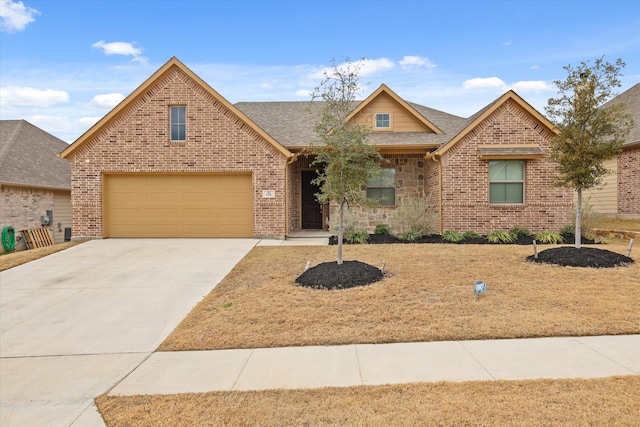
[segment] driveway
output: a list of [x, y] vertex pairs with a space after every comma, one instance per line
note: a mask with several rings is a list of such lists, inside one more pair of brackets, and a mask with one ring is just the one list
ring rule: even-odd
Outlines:
[[259, 241], [251, 239], [109, 239], [91, 241], [0, 273], [0, 426], [105, 426], [93, 403], [93, 398], [111, 389], [146, 359], [197, 303], [213, 289], [219, 282]]

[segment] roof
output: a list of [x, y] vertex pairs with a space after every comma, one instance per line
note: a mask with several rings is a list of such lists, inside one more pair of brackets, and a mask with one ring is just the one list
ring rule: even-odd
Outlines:
[[70, 190], [71, 175], [69, 162], [65, 159], [59, 158], [57, 154], [68, 147], [67, 143], [24, 120], [0, 120], [0, 184], [66, 190]]
[[[314, 132], [314, 124], [319, 120], [324, 101], [297, 101], [295, 102], [239, 102], [234, 105], [275, 139], [291, 150], [299, 150], [311, 146], [317, 138]], [[407, 102], [408, 106], [425, 121], [431, 123], [440, 130], [441, 134], [426, 132], [373, 132], [369, 134], [369, 139], [374, 146], [381, 147], [397, 147], [401, 146], [434, 149], [447, 142], [468, 120], [414, 103]], [[353, 101], [354, 112], [365, 101]]]
[[276, 140], [257, 125], [237, 108], [216, 91], [175, 57], [173, 57], [146, 80], [126, 98], [60, 154], [63, 157], [67, 157], [76, 151], [111, 122], [121, 112], [140, 98], [158, 81], [163, 78], [166, 74], [177, 68], [186, 74], [215, 99], [237, 116], [246, 124], [284, 155], [288, 159], [294, 155], [284, 147], [280, 142]]
[[498, 144], [494, 144], [490, 145], [478, 145], [478, 151], [480, 158], [489, 160], [494, 159], [526, 159], [541, 158], [545, 155], [540, 146], [536, 145], [520, 145]]
[[634, 124], [622, 147], [640, 144], [640, 83], [637, 83], [632, 87], [604, 104], [603, 106], [610, 106], [622, 103], [624, 103], [626, 112], [631, 115], [634, 121]]

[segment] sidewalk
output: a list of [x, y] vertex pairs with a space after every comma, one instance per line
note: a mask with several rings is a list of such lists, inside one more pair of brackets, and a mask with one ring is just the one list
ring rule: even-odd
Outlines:
[[334, 346], [298, 347], [181, 352], [156, 352], [108, 393], [112, 395], [165, 394], [216, 391], [232, 391], [359, 386], [419, 382], [517, 380], [569, 378], [592, 378], [640, 374], [640, 335], [580, 337], [386, 344], [365, 344]]

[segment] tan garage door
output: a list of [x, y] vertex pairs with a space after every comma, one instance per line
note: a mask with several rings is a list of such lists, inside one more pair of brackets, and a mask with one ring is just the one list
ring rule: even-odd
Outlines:
[[103, 204], [105, 237], [253, 237], [253, 199], [251, 175], [203, 175], [199, 174], [179, 175], [127, 174], [127, 175], [105, 175]]

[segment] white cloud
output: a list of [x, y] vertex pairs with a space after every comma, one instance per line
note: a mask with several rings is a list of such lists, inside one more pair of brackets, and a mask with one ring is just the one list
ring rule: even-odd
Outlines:
[[125, 96], [119, 93], [110, 93], [108, 94], [100, 94], [93, 97], [89, 104], [91, 107], [99, 109], [111, 109], [121, 102], [125, 97]]
[[133, 56], [132, 62], [139, 62], [143, 64], [147, 64], [149, 59], [142, 56], [142, 49], [138, 48], [134, 46], [135, 42], [134, 43], [124, 42], [115, 42], [107, 43], [101, 40], [91, 46], [95, 48], [100, 49], [107, 55], [116, 55]]
[[39, 10], [29, 7], [27, 7], [20, 1], [15, 2], [11, 0], [0, 0], [0, 31], [11, 33], [24, 30], [28, 24], [35, 21], [34, 16], [40, 14]]
[[475, 78], [467, 80], [463, 82], [463, 87], [466, 89], [476, 89], [497, 88], [501, 88], [506, 87], [506, 83], [501, 79], [497, 77], [489, 77], [487, 78]]
[[77, 118], [76, 123], [77, 123], [88, 129], [100, 120], [103, 117], [82, 117], [78, 119]]
[[300, 89], [295, 92], [296, 97], [298, 97], [311, 98], [312, 94], [312, 92], [308, 90], [304, 89]]
[[554, 90], [554, 87], [550, 84], [544, 81], [520, 81], [511, 85], [511, 89], [519, 93], [529, 93], [534, 92], [534, 93]]
[[504, 46], [510, 46], [512, 45], [512, 41], [508, 40], [510, 41], [503, 41], [502, 44]]
[[539, 66], [538, 65], [534, 65], [530, 67], [530, 69], [535, 70], [539, 69]]
[[403, 69], [407, 69], [423, 67], [424, 68], [431, 69], [437, 66], [426, 57], [412, 56], [404, 56], [402, 60], [399, 63]]
[[362, 68], [360, 70], [360, 76], [363, 76], [373, 74], [393, 68], [395, 66], [394, 62], [386, 58], [381, 58], [372, 60], [370, 59], [365, 59], [362, 64]]
[[65, 103], [69, 101], [69, 96], [66, 91], [49, 89], [43, 90], [30, 87], [11, 87], [0, 87], [0, 102], [3, 106], [7, 105], [12, 106], [20, 106], [49, 107], [61, 103]]

